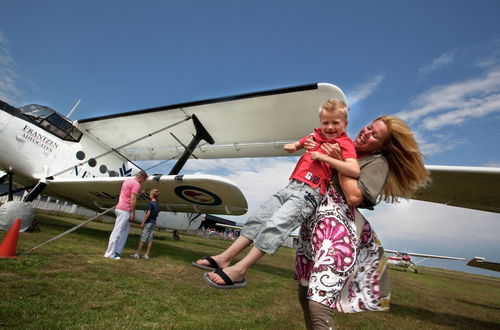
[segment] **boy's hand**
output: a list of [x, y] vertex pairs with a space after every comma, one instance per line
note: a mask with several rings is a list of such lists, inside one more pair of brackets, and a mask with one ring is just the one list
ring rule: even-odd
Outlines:
[[304, 148], [308, 151], [309, 151], [316, 148], [317, 146], [317, 144], [313, 138], [314, 137], [309, 137], [311, 138], [306, 139], [304, 143]]
[[290, 144], [285, 144], [284, 146], [284, 150], [290, 153], [296, 152], [297, 150], [294, 143], [288, 143]]
[[135, 218], [135, 212], [131, 212], [130, 215], [129, 222], [134, 222]]
[[312, 151], [314, 152], [310, 152], [311, 159], [314, 160], [322, 161], [324, 156], [325, 156], [325, 155], [317, 151]]
[[142, 229], [144, 226], [144, 222], [140, 222], [142, 223], [140, 225]]

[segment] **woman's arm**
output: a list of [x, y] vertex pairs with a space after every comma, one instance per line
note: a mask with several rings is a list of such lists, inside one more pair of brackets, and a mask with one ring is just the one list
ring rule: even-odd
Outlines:
[[329, 156], [320, 152], [315, 151], [310, 153], [313, 160], [317, 160], [322, 161], [327, 163], [342, 174], [354, 178], [358, 178], [360, 174], [360, 168], [356, 160], [351, 158], [347, 158], [344, 160], [337, 159]]
[[358, 206], [364, 200], [364, 196], [362, 192], [359, 188], [357, 179], [346, 176], [340, 173], [338, 174], [340, 184], [348, 205], [354, 207]]

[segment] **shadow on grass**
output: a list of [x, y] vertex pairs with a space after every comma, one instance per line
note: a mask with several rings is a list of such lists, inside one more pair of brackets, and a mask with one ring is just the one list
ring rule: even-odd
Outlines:
[[[157, 245], [156, 248], [153, 242], [153, 249], [156, 255], [167, 256], [172, 259], [191, 264], [194, 261], [202, 257], [211, 254], [209, 253], [195, 251], [181, 247], [182, 241], [180, 241], [167, 245], [169, 246], [161, 245]], [[286, 278], [288, 279], [293, 278], [293, 270], [283, 268], [275, 266], [260, 264], [253, 265], [253, 269], [263, 272]], [[222, 250], [221, 246], [215, 245], [205, 244], [198, 242], [194, 243], [188, 243], [192, 244], [204, 246], [208, 246]], [[236, 259], [234, 261], [236, 262], [240, 259]], [[246, 251], [241, 252], [246, 254]], [[180, 244], [178, 245], [171, 245], [173, 244]], [[137, 239], [139, 237], [137, 234]]]
[[[182, 240], [176, 242], [171, 238], [165, 238], [163, 235], [159, 241], [155, 238], [153, 242], [152, 254], [158, 256], [167, 256], [173, 260], [188, 264], [206, 255], [210, 255], [213, 250], [207, 251], [203, 251], [204, 247], [212, 249], [217, 249], [221, 251], [226, 247], [217, 242], [212, 242], [208, 239], [205, 241], [187, 242]], [[85, 226], [68, 235], [83, 235], [91, 237], [97, 240], [101, 240], [106, 244], [111, 231], [111, 226], [109, 230], [90, 228]], [[274, 275], [288, 279], [293, 278], [294, 273], [289, 269], [263, 264], [256, 264], [252, 269], [262, 272]], [[63, 220], [42, 215], [40, 218], [42, 226], [49, 226], [53, 229], [62, 232], [66, 231], [77, 225]], [[131, 250], [135, 250], [139, 241], [140, 235], [135, 233], [129, 235], [125, 248]], [[193, 248], [185, 248], [181, 246], [187, 244], [200, 250], [193, 250]], [[156, 240], [160, 243], [162, 244], [154, 244]], [[243, 251], [241, 257], [247, 252]], [[236, 258], [235, 262], [240, 259]]]
[[489, 309], [496, 311], [500, 311], [500, 307], [497, 307], [490, 305], [481, 304], [469, 301], [458, 299], [457, 301], [465, 304], [477, 307]]
[[446, 326], [469, 329], [480, 328], [484, 328], [499, 329], [500, 325], [499, 323], [479, 320], [465, 316], [466, 312], [464, 309], [464, 315], [455, 315], [443, 313], [439, 313], [424, 309], [396, 304], [391, 303], [391, 312], [406, 318], [417, 319], [424, 321], [433, 323], [440, 326]]

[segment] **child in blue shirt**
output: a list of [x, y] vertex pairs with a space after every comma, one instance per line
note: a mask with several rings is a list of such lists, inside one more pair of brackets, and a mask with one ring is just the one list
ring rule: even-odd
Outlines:
[[142, 229], [141, 236], [138, 247], [136, 252], [130, 256], [133, 258], [140, 258], [140, 253], [143, 247], [144, 243], [148, 243], [146, 252], [143, 256], [143, 258], [148, 259], [150, 258], [150, 252], [152, 247], [153, 235], [154, 230], [156, 225], [156, 220], [159, 213], [159, 205], [157, 201], [160, 191], [154, 188], [150, 192], [150, 198], [151, 200], [148, 204], [148, 208], [141, 224]]

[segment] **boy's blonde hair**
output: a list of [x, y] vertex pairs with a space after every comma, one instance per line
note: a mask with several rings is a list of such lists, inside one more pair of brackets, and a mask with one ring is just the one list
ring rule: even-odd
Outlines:
[[336, 98], [331, 98], [326, 101], [320, 106], [319, 111], [320, 116], [322, 112], [332, 112], [339, 111], [344, 117], [347, 122], [348, 118], [348, 115], [349, 109], [344, 101], [340, 100]]
[[153, 196], [155, 199], [159, 197], [160, 193], [159, 189], [153, 188], [150, 190], [150, 194], [153, 194]]

